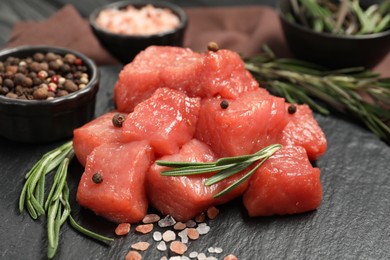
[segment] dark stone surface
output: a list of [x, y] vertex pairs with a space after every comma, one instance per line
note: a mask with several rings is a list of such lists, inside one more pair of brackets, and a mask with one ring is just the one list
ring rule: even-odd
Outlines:
[[[257, 218], [248, 218], [240, 199], [220, 207], [221, 213], [217, 220], [207, 221], [211, 228], [210, 233], [190, 243], [187, 255], [192, 251], [205, 252], [208, 256], [207, 249], [211, 246], [219, 246], [225, 250], [221, 255], [212, 254], [220, 259], [227, 254], [232, 253], [242, 259], [387, 259], [390, 254], [390, 205], [390, 147], [380, 141], [371, 133], [355, 123], [333, 116], [326, 117], [315, 115], [327, 136], [329, 144], [328, 152], [316, 163], [321, 170], [321, 178], [323, 185], [323, 202], [320, 208], [313, 212], [292, 216]], [[35, 222], [25, 213], [20, 215], [17, 210], [18, 197], [23, 185], [23, 176], [27, 171], [44, 153], [60, 144], [61, 142], [43, 145], [27, 145], [0, 139], [0, 171], [2, 178], [0, 185], [0, 259], [41, 259], [45, 259], [47, 246], [46, 223], [45, 216]], [[117, 238], [110, 248], [89, 239], [73, 231], [67, 222], [61, 230], [60, 243], [56, 259], [124, 259], [132, 244], [139, 241], [147, 241], [151, 243], [151, 247], [143, 253], [144, 259], [158, 259], [165, 254], [156, 250], [157, 243], [153, 241], [152, 234], [142, 235], [134, 234], [134, 227], [127, 237]], [[76, 220], [91, 229], [112, 237], [115, 224], [109, 223], [77, 205], [74, 199], [78, 182], [83, 170], [77, 162], [73, 160], [69, 173], [72, 209]], [[96, 114], [99, 115], [113, 108], [112, 97], [112, 87], [117, 78], [119, 67], [103, 67], [101, 71], [101, 88], [99, 92]]]
[[[225, 250], [221, 255], [212, 254], [220, 259], [231, 252], [242, 259], [388, 259], [390, 252], [390, 147], [385, 144], [364, 128], [346, 119], [333, 116], [326, 117], [315, 115], [327, 136], [329, 144], [328, 152], [316, 163], [321, 170], [321, 178], [323, 185], [323, 202], [320, 208], [313, 212], [293, 216], [258, 218], [249, 219], [239, 199], [220, 207], [221, 213], [217, 220], [207, 221], [211, 228], [210, 233], [189, 244], [188, 254], [193, 251], [203, 252], [209, 255], [206, 250], [211, 246], [219, 246]], [[28, 145], [0, 139], [0, 173], [2, 177], [0, 184], [0, 259], [8, 260], [29, 259], [45, 259], [47, 246], [46, 223], [45, 216], [34, 222], [27, 213], [19, 214], [17, 208], [19, 194], [22, 188], [24, 175], [33, 164], [46, 152], [57, 146], [62, 142], [40, 145]], [[139, 241], [148, 241], [153, 245], [143, 254], [144, 259], [158, 259], [165, 254], [156, 250], [156, 244], [152, 239], [152, 235], [135, 235], [133, 229], [127, 237], [117, 238], [110, 248], [75, 233], [68, 223], [61, 228], [59, 248], [55, 259], [124, 259], [132, 244]], [[66, 3], [73, 3], [83, 15], [87, 15], [94, 7], [109, 1], [102, 0], [70, 1], [61, 0], [31, 1], [0, 0], [0, 47], [7, 38], [14, 22], [23, 19], [39, 20], [48, 17]], [[77, 205], [75, 201], [75, 193], [83, 168], [74, 160], [70, 166], [69, 181], [73, 214], [78, 222], [93, 230], [109, 236], [113, 236], [114, 224], [105, 221]], [[103, 67], [101, 71], [101, 83], [95, 115], [99, 115], [113, 108], [112, 95], [112, 87], [117, 78], [119, 67]], [[193, 5], [208, 6], [211, 1], [202, 0], [192, 1], [173, 1], [184, 6]], [[273, 0], [265, 1], [246, 0], [239, 4], [274, 4]], [[234, 0], [228, 1], [212, 1], [213, 5], [234, 4]]]

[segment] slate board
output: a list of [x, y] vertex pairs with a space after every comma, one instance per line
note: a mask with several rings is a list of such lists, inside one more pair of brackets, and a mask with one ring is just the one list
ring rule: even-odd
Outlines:
[[[390, 147], [359, 125], [345, 119], [334, 116], [324, 117], [316, 114], [317, 119], [328, 139], [328, 152], [316, 163], [321, 170], [321, 178], [323, 186], [323, 202], [320, 208], [313, 212], [292, 216], [257, 218], [249, 218], [239, 199], [220, 207], [221, 213], [217, 219], [208, 222], [211, 228], [210, 232], [196, 241], [190, 242], [188, 252], [196, 251], [215, 256], [220, 259], [231, 252], [242, 259], [389, 259], [390, 252]], [[47, 243], [46, 237], [45, 218], [33, 222], [27, 213], [20, 215], [17, 210], [18, 197], [23, 185], [23, 176], [32, 165], [46, 152], [63, 143], [59, 142], [43, 145], [27, 145], [0, 139], [0, 173], [2, 177], [0, 184], [0, 259], [45, 259]], [[77, 234], [67, 223], [61, 230], [59, 248], [55, 259], [124, 259], [132, 244], [139, 241], [148, 241], [153, 245], [143, 254], [144, 259], [158, 259], [167, 253], [157, 251], [151, 234], [143, 235], [134, 234], [134, 227], [128, 236], [116, 239], [110, 248]], [[109, 236], [113, 236], [114, 224], [107, 222], [79, 206], [74, 202], [77, 185], [83, 169], [75, 160], [71, 164], [69, 180], [73, 213], [77, 221], [89, 228]], [[102, 67], [101, 72], [101, 82], [97, 103], [96, 116], [113, 108], [112, 97], [112, 87], [117, 78], [119, 67]], [[220, 246], [225, 251], [221, 254], [208, 254], [207, 249], [211, 246]]]

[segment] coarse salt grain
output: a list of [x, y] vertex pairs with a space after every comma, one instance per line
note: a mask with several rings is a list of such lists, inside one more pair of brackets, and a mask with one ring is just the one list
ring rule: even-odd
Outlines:
[[159, 228], [160, 227], [168, 227], [172, 226], [176, 224], [176, 222], [172, 216], [168, 215], [166, 217], [158, 221]]
[[148, 249], [150, 245], [148, 242], [138, 242], [136, 243], [132, 245], [131, 244], [131, 248], [136, 249], [134, 250], [144, 251]]
[[178, 236], [181, 238], [181, 242], [184, 243], [188, 243], [188, 230], [187, 228], [178, 233]]
[[186, 245], [183, 243], [179, 241], [173, 241], [170, 245], [170, 250], [174, 253], [181, 255], [185, 253], [187, 250], [188, 249]]
[[145, 224], [143, 225], [138, 225], [135, 230], [140, 233], [145, 234], [146, 234], [152, 231], [153, 229], [153, 224]]
[[200, 223], [197, 228], [196, 228], [200, 235], [204, 235], [208, 233], [210, 231], [210, 227], [206, 225], [208, 224], [205, 223]]
[[186, 222], [186, 226], [190, 228], [192, 228], [196, 226], [196, 222], [194, 220], [190, 220]]
[[181, 256], [172, 256], [174, 257], [170, 257], [169, 260], [181, 260], [182, 259]]
[[168, 230], [164, 232], [162, 236], [162, 239], [166, 242], [172, 241], [176, 239], [176, 235], [172, 230]]
[[189, 256], [191, 258], [196, 258], [198, 256], [198, 252], [197, 252], [194, 251], [190, 253]]
[[215, 251], [214, 247], [209, 247], [208, 250], [209, 253], [215, 253]]
[[129, 251], [127, 255], [126, 256], [125, 260], [141, 260], [142, 258], [141, 254], [137, 253], [139, 252], [133, 251]]
[[167, 250], [167, 246], [165, 242], [166, 241], [160, 241], [157, 246], [156, 248], [160, 251], [165, 251]]
[[186, 228], [186, 224], [185, 224], [181, 222], [178, 222], [172, 227], [176, 230], [182, 230]]
[[234, 255], [230, 254], [226, 256], [222, 259], [225, 260], [238, 260], [238, 258]]
[[129, 223], [121, 223], [116, 227], [115, 232], [115, 234], [119, 236], [122, 236], [128, 234], [130, 230], [131, 226]]
[[203, 222], [205, 219], [205, 213], [204, 212], [200, 213], [200, 214], [196, 216], [194, 220], [199, 223]]
[[159, 216], [156, 214], [147, 214], [143, 219], [142, 221], [144, 224], [148, 224], [158, 222], [160, 220], [160, 216]]
[[197, 240], [199, 237], [199, 232], [194, 228], [190, 228], [187, 230], [187, 234], [188, 238], [192, 239], [193, 240]]
[[161, 241], [162, 240], [162, 236], [161, 232], [157, 231], [156, 230], [153, 234], [153, 237], [154, 241]]
[[164, 256], [159, 259], [161, 260], [167, 260], [169, 259], [165, 256]]
[[206, 256], [204, 253], [199, 253], [197, 257], [198, 260], [206, 260], [207, 257]]
[[215, 247], [215, 253], [219, 254], [223, 252], [223, 249], [220, 247]]
[[210, 207], [209, 209], [208, 207], [207, 214], [208, 218], [211, 219], [215, 219], [219, 214], [219, 210], [215, 207]]

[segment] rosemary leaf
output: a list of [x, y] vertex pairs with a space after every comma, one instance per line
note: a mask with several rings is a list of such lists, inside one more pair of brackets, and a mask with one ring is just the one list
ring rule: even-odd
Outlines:
[[95, 239], [104, 243], [111, 242], [114, 240], [111, 238], [106, 237], [93, 232], [85, 228], [84, 228], [77, 223], [71, 215], [69, 215], [69, 218], [71, 226], [78, 231], [83, 234], [90, 237]]
[[267, 157], [266, 157], [252, 169], [238, 180], [226, 188], [214, 195], [213, 197], [216, 198], [220, 197], [231, 191], [237, 187], [245, 181], [255, 173], [258, 168], [269, 158]]
[[207, 186], [210, 186], [219, 182], [230, 177], [239, 172], [240, 172], [245, 169], [252, 165], [255, 162], [247, 162], [249, 163], [244, 163], [238, 164], [226, 169], [219, 172], [207, 179], [204, 184]]
[[191, 162], [179, 162], [171, 161], [157, 160], [156, 163], [157, 165], [162, 166], [170, 167], [175, 168], [192, 167], [198, 167], [196, 166], [205, 167], [203, 166], [208, 165], [212, 166], [216, 164], [214, 162], [210, 163]]
[[[234, 166], [234, 164], [229, 164], [231, 165], [221, 165], [219, 166], [215, 165], [203, 167], [183, 167], [175, 169], [170, 170], [166, 170], [161, 173], [161, 175], [166, 176], [184, 176], [202, 174], [226, 169], [230, 167]], [[156, 163], [158, 164], [157, 160]]]
[[[189, 166], [185, 167], [189, 163], [185, 162], [176, 162], [170, 166], [176, 166], [175, 169], [166, 170], [161, 172], [161, 176], [182, 176], [209, 173], [215, 173], [204, 182], [205, 186], [210, 186], [228, 178], [246, 169], [252, 165], [258, 163], [255, 167], [238, 180], [228, 187], [214, 196], [215, 197], [221, 196], [232, 190], [252, 175], [265, 160], [282, 147], [280, 144], [274, 144], [266, 147], [253, 154], [247, 155], [220, 158], [215, 163], [204, 163], [198, 162], [196, 167]], [[170, 165], [165, 161], [156, 161], [156, 165]], [[257, 162], [261, 160], [261, 163]]]

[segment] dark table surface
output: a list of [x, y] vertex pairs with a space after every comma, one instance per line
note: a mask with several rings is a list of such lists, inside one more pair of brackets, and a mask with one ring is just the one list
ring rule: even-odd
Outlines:
[[[239, 199], [220, 207], [221, 213], [217, 220], [207, 221], [211, 228], [210, 233], [195, 241], [189, 243], [189, 252], [193, 251], [204, 252], [222, 259], [225, 254], [233, 253], [241, 259], [390, 259], [390, 147], [378, 139], [363, 127], [347, 118], [335, 115], [326, 117], [314, 115], [327, 136], [329, 147], [327, 153], [316, 164], [321, 170], [321, 178], [323, 185], [323, 202], [320, 208], [313, 212], [293, 216], [258, 218], [249, 219]], [[20, 144], [0, 138], [0, 173], [2, 177], [0, 184], [0, 259], [45, 259], [47, 243], [44, 218], [34, 222], [27, 214], [20, 215], [17, 210], [18, 197], [22, 187], [24, 174], [45, 152], [59, 145], [61, 142], [39, 145]], [[66, 224], [61, 231], [60, 244], [56, 259], [123, 259], [133, 243], [146, 240], [152, 244], [151, 248], [143, 253], [144, 259], [158, 259], [165, 254], [156, 250], [151, 235], [135, 235], [133, 229], [127, 237], [116, 239], [111, 248], [101, 245], [75, 232]], [[19, 1], [1, 0], [0, 5], [0, 29], [1, 45], [5, 40], [13, 22], [22, 19], [44, 19], [60, 8], [66, 1]], [[95, 216], [88, 211], [79, 207], [74, 200], [77, 184], [84, 169], [74, 160], [70, 167], [69, 183], [70, 187], [72, 209], [77, 220], [84, 225], [105, 235], [112, 236], [115, 225]], [[96, 116], [112, 109], [112, 87], [116, 80], [120, 67], [101, 67], [101, 87], [99, 91], [96, 109]], [[89, 1], [74, 1], [75, 6], [85, 16], [91, 8], [104, 2], [88, 0]], [[220, 246], [225, 251], [220, 255], [207, 253], [209, 246]], [[207, 1], [190, 1], [195, 5], [206, 5]], [[234, 1], [216, 1], [215, 4], [232, 4]], [[188, 5], [185, 0], [178, 2]]]

